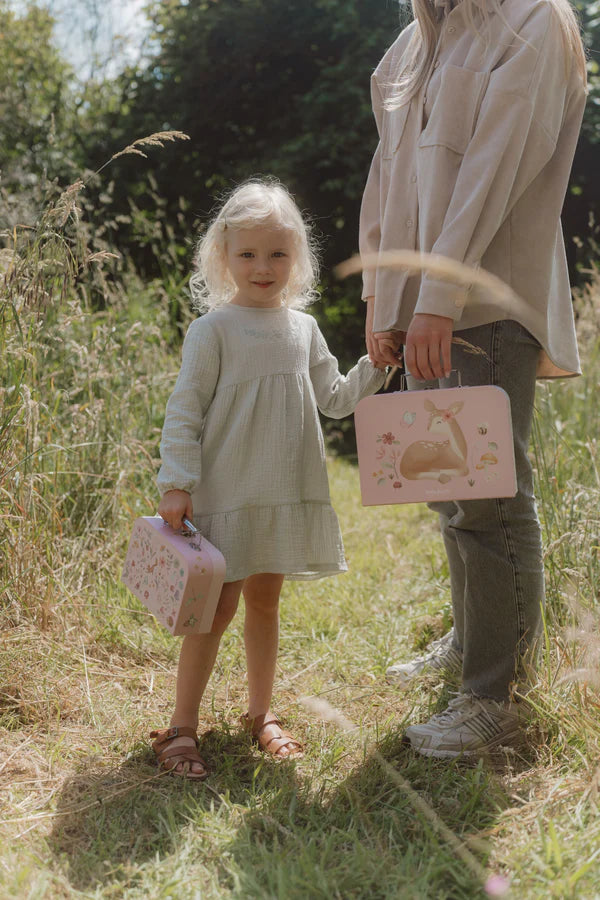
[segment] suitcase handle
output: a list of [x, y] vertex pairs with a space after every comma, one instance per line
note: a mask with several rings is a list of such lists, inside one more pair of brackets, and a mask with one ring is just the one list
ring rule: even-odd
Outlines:
[[182, 533], [186, 533], [194, 535], [199, 534], [199, 530], [195, 526], [189, 519], [184, 517], [182, 520], [183, 524], [186, 527], [184, 532], [182, 528]]
[[[185, 527], [181, 529], [182, 536], [196, 535], [201, 533], [192, 522], [187, 518], [183, 516], [182, 522]], [[163, 520], [167, 525], [166, 520]]]
[[[400, 376], [400, 391], [403, 392], [407, 391], [407, 374], [403, 372]], [[457, 378], [457, 387], [462, 388], [462, 378], [460, 369], [452, 369], [451, 374], [456, 372]]]

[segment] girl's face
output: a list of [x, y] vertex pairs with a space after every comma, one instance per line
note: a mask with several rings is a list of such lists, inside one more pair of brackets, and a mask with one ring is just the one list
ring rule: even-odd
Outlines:
[[259, 308], [277, 307], [281, 305], [281, 293], [288, 283], [290, 272], [294, 259], [294, 251], [292, 235], [288, 230], [280, 228], [256, 227], [229, 231], [227, 235], [226, 252], [227, 265], [238, 290], [231, 302], [236, 305]]

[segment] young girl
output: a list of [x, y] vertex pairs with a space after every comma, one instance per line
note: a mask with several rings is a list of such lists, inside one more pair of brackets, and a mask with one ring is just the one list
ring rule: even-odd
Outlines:
[[307, 226], [288, 192], [278, 183], [253, 180], [234, 190], [199, 243], [191, 289], [199, 307], [210, 311], [192, 323], [184, 341], [181, 371], [167, 406], [161, 445], [162, 466], [157, 481], [162, 494], [158, 513], [176, 530], [187, 516], [225, 556], [227, 573], [211, 632], [183, 638], [171, 728], [151, 732], [159, 764], [171, 773], [198, 780], [206, 778], [209, 769], [198, 753], [198, 708], [217, 655], [221, 636], [234, 615], [242, 592], [246, 610], [244, 635], [248, 675], [249, 705], [241, 723], [265, 751], [278, 758], [301, 756], [302, 745], [286, 732], [270, 708], [278, 645], [279, 599], [283, 578], [314, 579], [346, 570], [339, 526], [330, 502], [323, 441], [316, 408], [337, 419], [351, 413], [359, 400], [381, 388], [385, 375], [365, 357], [343, 378], [313, 317], [301, 311], [314, 299], [317, 266]]

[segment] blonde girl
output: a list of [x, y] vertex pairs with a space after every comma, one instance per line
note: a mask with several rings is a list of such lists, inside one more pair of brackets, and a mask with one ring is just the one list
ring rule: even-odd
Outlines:
[[[416, 20], [395, 40], [372, 76], [372, 100], [380, 139], [365, 189], [361, 215], [361, 252], [403, 249], [432, 252], [476, 268], [480, 266], [502, 279], [522, 302], [501, 301], [475, 286], [469, 290], [433, 275], [418, 276], [382, 269], [365, 273], [366, 339], [371, 360], [392, 365], [402, 344], [411, 389], [445, 385], [452, 364], [461, 371], [463, 385], [494, 384], [503, 387], [511, 398], [518, 490], [516, 498], [430, 504], [439, 515], [449, 566], [455, 627], [423, 657], [389, 667], [388, 679], [407, 687], [425, 671], [451, 671], [462, 680], [461, 693], [427, 723], [410, 726], [405, 737], [420, 753], [444, 758], [482, 754], [520, 739], [524, 717], [518, 694], [536, 675], [529, 666], [541, 626], [544, 597], [543, 563], [528, 451], [536, 377], [563, 377], [580, 372], [560, 215], [585, 104], [587, 67], [577, 23], [567, 0], [412, 0]], [[451, 344], [453, 333], [482, 349], [482, 355], [467, 354]]]
[[323, 441], [317, 410], [336, 418], [350, 414], [359, 400], [381, 388], [385, 375], [364, 356], [345, 378], [340, 373], [314, 318], [302, 310], [314, 299], [317, 265], [307, 225], [287, 190], [277, 182], [253, 180], [238, 187], [224, 203], [199, 244], [191, 287], [200, 309], [209, 311], [193, 322], [184, 341], [181, 370], [167, 406], [161, 444], [162, 466], [157, 480], [162, 496], [158, 513], [176, 530], [187, 516], [225, 556], [227, 573], [211, 633], [184, 637], [178, 669], [175, 706], [169, 727], [152, 733], [159, 764], [172, 773], [199, 780], [207, 777], [208, 767], [198, 752], [198, 708], [215, 661], [221, 637], [236, 611], [241, 594], [245, 603], [245, 642], [248, 682], [248, 711], [240, 720], [263, 750], [277, 758], [296, 757], [302, 753], [301, 743], [286, 732], [270, 708], [278, 647], [279, 599], [284, 578], [314, 579], [346, 570], [338, 521], [330, 502]]

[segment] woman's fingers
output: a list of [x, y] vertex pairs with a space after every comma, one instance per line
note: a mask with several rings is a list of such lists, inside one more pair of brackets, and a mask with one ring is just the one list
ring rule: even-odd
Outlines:
[[450, 374], [451, 366], [451, 345], [453, 320], [447, 317], [437, 316], [426, 314], [415, 314], [407, 333], [407, 341], [405, 358], [408, 371], [415, 377], [422, 380], [433, 380], [446, 377]]
[[433, 338], [430, 342], [418, 345], [416, 349], [416, 360], [417, 368], [420, 374], [419, 377], [425, 380], [434, 380], [439, 376], [435, 374], [433, 361], [439, 356], [439, 343]]
[[449, 377], [452, 368], [451, 361], [452, 331], [443, 335], [440, 346], [440, 352], [442, 364], [442, 375], [438, 377]]

